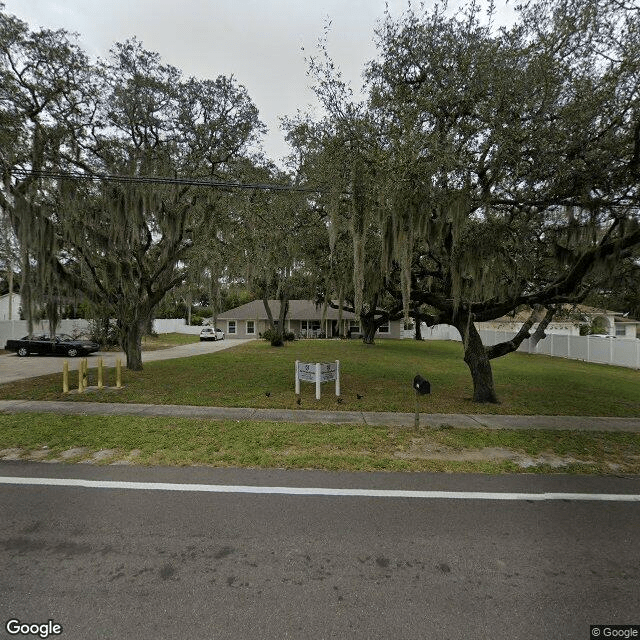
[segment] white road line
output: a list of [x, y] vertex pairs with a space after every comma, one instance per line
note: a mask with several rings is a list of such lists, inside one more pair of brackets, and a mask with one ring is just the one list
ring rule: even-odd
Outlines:
[[584, 501], [640, 502], [640, 495], [634, 494], [547, 493], [474, 492], [364, 489], [299, 487], [224, 485], [111, 481], [93, 480], [69, 478], [15, 477], [0, 477], [0, 484], [52, 486], [121, 490], [148, 490], [198, 492], [228, 493], [270, 494], [317, 496], [404, 498], [443, 499], [533, 501], [555, 501], [559, 500]]

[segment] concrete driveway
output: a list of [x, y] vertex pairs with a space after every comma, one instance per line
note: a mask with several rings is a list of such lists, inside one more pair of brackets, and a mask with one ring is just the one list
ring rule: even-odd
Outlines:
[[[14, 354], [0, 355], [0, 384], [11, 382], [28, 378], [62, 372], [64, 357], [48, 356], [37, 356], [33, 355], [22, 358]], [[216, 352], [246, 343], [249, 339], [226, 339], [221, 341], [205, 342], [200, 342], [147, 352], [143, 352], [142, 357], [143, 363], [161, 360], [180, 358], [203, 354]], [[124, 366], [126, 359], [123, 352], [98, 352], [88, 356], [89, 368], [97, 366], [98, 358], [103, 357], [105, 367], [114, 367], [117, 358], [121, 358]], [[70, 370], [76, 370], [80, 359], [68, 358], [70, 365]]]

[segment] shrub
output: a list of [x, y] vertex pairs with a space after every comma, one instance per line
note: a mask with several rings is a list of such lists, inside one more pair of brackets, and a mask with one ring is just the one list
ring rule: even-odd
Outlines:
[[98, 320], [91, 320], [89, 323], [89, 339], [100, 344], [102, 348], [116, 346], [120, 344], [120, 340], [118, 328], [116, 322], [108, 319], [102, 319]]
[[281, 337], [276, 335], [275, 331], [268, 329], [259, 336], [263, 339], [270, 342], [274, 346], [279, 346], [283, 344], [283, 340], [286, 341], [295, 341], [295, 336], [293, 332], [285, 332]]

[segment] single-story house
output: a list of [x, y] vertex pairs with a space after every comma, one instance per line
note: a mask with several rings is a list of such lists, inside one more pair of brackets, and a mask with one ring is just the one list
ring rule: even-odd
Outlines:
[[15, 293], [8, 293], [0, 296], [0, 320], [20, 320], [20, 314], [21, 298], [20, 294], [13, 292]]
[[[602, 327], [601, 333], [623, 339], [636, 339], [637, 331], [640, 326], [640, 322], [627, 317], [622, 313], [581, 305], [571, 305], [567, 304], [548, 326], [545, 332], [549, 334], [574, 335], [580, 335], [580, 325], [593, 325], [595, 321]], [[477, 324], [478, 328], [499, 331], [509, 331], [515, 334], [530, 315], [530, 310], [524, 310], [513, 315], [505, 316], [492, 321]]]
[[[316, 305], [312, 300], [290, 300], [285, 330], [293, 333], [298, 337], [322, 337], [333, 338], [349, 334], [354, 338], [361, 334], [360, 322], [356, 314], [346, 311], [342, 311], [342, 332], [339, 326], [339, 311], [328, 306], [323, 314], [323, 305]], [[268, 317], [262, 300], [255, 300], [217, 315], [217, 327], [223, 330], [228, 338], [243, 338], [258, 337], [269, 328]], [[376, 333], [376, 338], [400, 338], [403, 324], [401, 319], [382, 326]], [[275, 322], [279, 318], [280, 302], [276, 300], [268, 300], [269, 306]]]

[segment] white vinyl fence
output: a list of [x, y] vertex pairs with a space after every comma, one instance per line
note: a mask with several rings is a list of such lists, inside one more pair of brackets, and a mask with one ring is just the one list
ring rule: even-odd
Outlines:
[[[533, 346], [532, 339], [525, 339], [517, 351], [534, 354], [540, 354], [579, 360], [591, 363], [609, 364], [631, 368], [640, 369], [640, 340], [609, 337], [579, 336], [571, 335], [551, 334]], [[423, 328], [422, 333], [423, 338], [427, 340], [452, 340], [461, 341], [461, 337], [457, 329], [448, 325], [437, 325], [432, 328]], [[516, 334], [512, 332], [487, 330], [480, 329], [479, 333], [485, 346], [491, 346], [509, 340]]]
[[[592, 363], [609, 364], [631, 368], [640, 369], [640, 340], [610, 337], [576, 336], [551, 334], [534, 346], [531, 339], [524, 340], [517, 351], [528, 353], [533, 353], [579, 360]], [[510, 339], [513, 334], [507, 334], [503, 332], [481, 330], [480, 334], [485, 345], [489, 346]]]
[[154, 319], [153, 324], [153, 328], [154, 332], [159, 334], [172, 333], [178, 333], [194, 335], [199, 335], [202, 328], [201, 326], [193, 326], [187, 325], [185, 319]]
[[[153, 325], [154, 331], [159, 334], [166, 333], [180, 333], [198, 335], [203, 327], [197, 326], [187, 326], [185, 319], [155, 319]], [[0, 349], [4, 348], [6, 341], [12, 339], [20, 339], [28, 334], [28, 325], [26, 320], [0, 321]], [[89, 328], [89, 321], [82, 319], [63, 319], [56, 330], [56, 334], [69, 334], [75, 337], [88, 334]], [[33, 334], [49, 333], [49, 325], [46, 320], [33, 324]]]
[[[14, 339], [20, 339], [28, 334], [28, 324], [26, 320], [5, 320], [0, 322], [0, 349], [3, 349], [7, 340]], [[82, 319], [62, 319], [55, 333], [62, 334], [69, 334], [75, 337], [84, 334], [88, 331], [89, 321]], [[49, 325], [47, 321], [42, 321], [33, 324], [33, 334], [39, 334], [49, 333]]]

